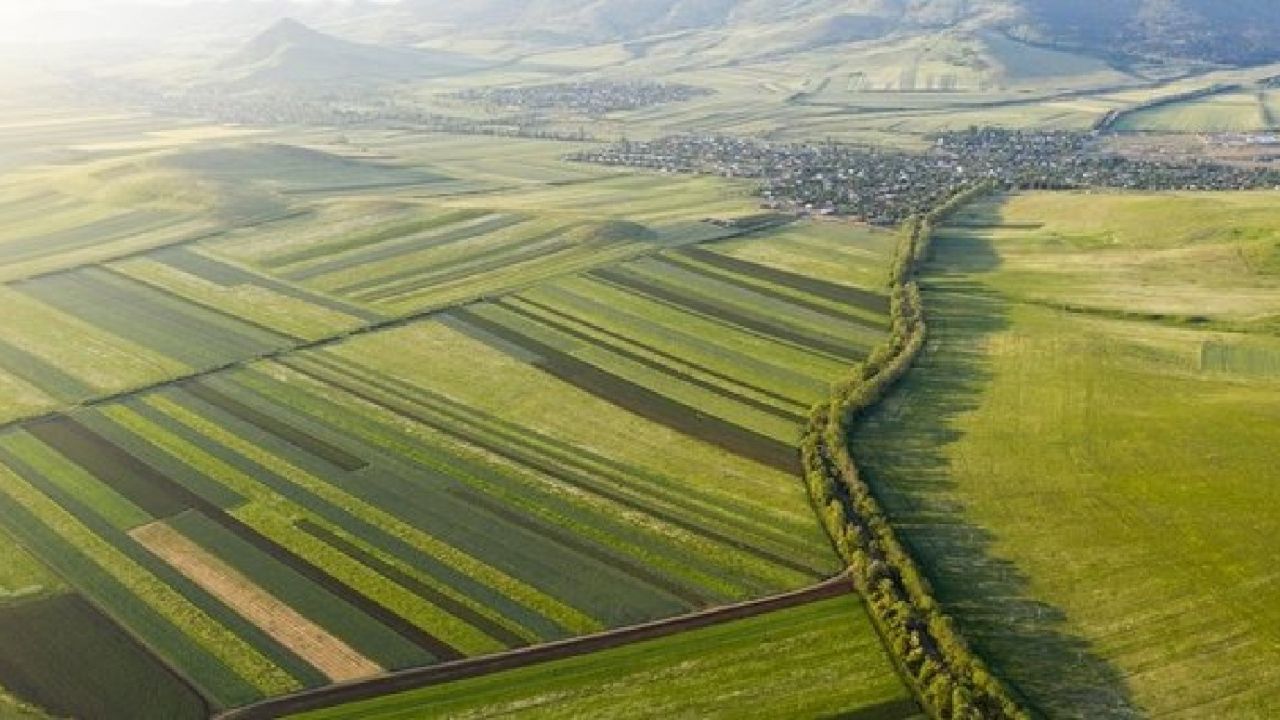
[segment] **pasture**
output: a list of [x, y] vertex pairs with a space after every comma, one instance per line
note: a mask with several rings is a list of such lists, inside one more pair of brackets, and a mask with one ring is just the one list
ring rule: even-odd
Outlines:
[[1280, 586], [1264, 546], [1280, 527], [1272, 475], [1280, 385], [1275, 374], [1275, 322], [1280, 282], [1246, 262], [1244, 250], [1275, 241], [1275, 194], [1207, 195], [1080, 194], [1010, 195], [972, 206], [939, 231], [925, 283], [933, 333], [928, 352], [900, 389], [872, 414], [855, 439], [854, 449], [898, 530], [934, 584], [940, 601], [995, 670], [1044, 714], [1123, 718], [1138, 715], [1265, 717], [1280, 707], [1276, 671]]
[[886, 658], [855, 598], [844, 597], [589, 655], [443, 685], [297, 716], [308, 720], [385, 719], [408, 717], [472, 718], [499, 717], [515, 713], [528, 718], [622, 718], [692, 716], [708, 718], [857, 717], [896, 720], [919, 717], [917, 708], [886, 664]]
[[1274, 131], [1280, 128], [1280, 91], [1264, 88], [1247, 88], [1239, 91], [1223, 93], [1181, 102], [1176, 102], [1128, 114], [1116, 126], [1117, 130], [1135, 132], [1196, 133], [1245, 133]]

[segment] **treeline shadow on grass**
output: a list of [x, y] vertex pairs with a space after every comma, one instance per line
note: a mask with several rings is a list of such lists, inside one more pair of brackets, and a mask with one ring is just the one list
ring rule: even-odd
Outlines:
[[855, 457], [904, 541], [932, 583], [940, 601], [975, 649], [1036, 714], [1040, 716], [1120, 719], [1141, 717], [1122, 675], [1109, 662], [1093, 654], [1089, 642], [1065, 631], [1066, 615], [1058, 608], [1031, 598], [1029, 580], [1016, 565], [995, 555], [993, 533], [974, 523], [956, 493], [957, 487], [945, 449], [963, 438], [958, 419], [977, 409], [992, 377], [983, 346], [987, 340], [1010, 327], [1008, 301], [981, 283], [980, 274], [997, 268], [1000, 260], [987, 240], [966, 232], [946, 239], [944, 232], [924, 280], [931, 335], [927, 351], [899, 388], [862, 422], [853, 440]]

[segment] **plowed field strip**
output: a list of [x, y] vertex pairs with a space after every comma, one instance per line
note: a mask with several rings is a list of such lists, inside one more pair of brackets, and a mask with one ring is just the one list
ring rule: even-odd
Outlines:
[[157, 556], [324, 674], [333, 682], [344, 682], [376, 675], [384, 671], [381, 667], [265, 591], [250, 580], [176, 531], [161, 522], [136, 528], [130, 535]]

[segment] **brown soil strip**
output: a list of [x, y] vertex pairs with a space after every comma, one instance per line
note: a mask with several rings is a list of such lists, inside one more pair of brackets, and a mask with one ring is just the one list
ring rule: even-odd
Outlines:
[[704, 264], [734, 273], [763, 280], [824, 299], [881, 314], [887, 315], [890, 309], [890, 301], [887, 295], [860, 288], [842, 285], [743, 260], [702, 248], [693, 247], [679, 251], [679, 253]]
[[599, 369], [568, 354], [524, 336], [466, 309], [454, 311], [453, 317], [540, 356], [539, 368], [576, 387], [644, 418], [744, 457], [794, 475], [800, 469], [797, 449], [785, 443], [704, 413], [646, 388]]
[[221, 714], [219, 720], [266, 720], [327, 708], [454, 681], [583, 655], [757, 616], [851, 593], [854, 589], [848, 578], [842, 575], [806, 589], [654, 622], [572, 639], [535, 646], [484, 657], [398, 672], [358, 682], [318, 689], [272, 699]]
[[28, 431], [92, 474], [110, 485], [136, 505], [158, 518], [168, 517], [194, 508], [255, 547], [369, 616], [442, 661], [464, 657], [459, 651], [342, 582], [302, 557], [275, 543], [218, 506], [156, 470], [71, 418], [61, 418], [29, 427]]
[[305, 432], [277, 418], [251, 407], [200, 381], [193, 381], [182, 385], [183, 389], [201, 400], [222, 410], [310, 454], [314, 455], [347, 472], [357, 471], [369, 466], [367, 461]]
[[252, 581], [175, 530], [162, 523], [154, 523], [132, 530], [129, 534], [150, 551], [308, 663], [334, 682], [345, 682], [381, 674], [384, 669], [348, 645], [256, 585]]
[[839, 361], [861, 360], [861, 351], [858, 347], [821, 339], [797, 332], [780, 323], [770, 322], [762, 317], [749, 315], [728, 307], [707, 302], [692, 296], [673, 292], [663, 287], [612, 269], [601, 269], [588, 273], [593, 277], [630, 292], [687, 312], [691, 312], [726, 324], [750, 331], [768, 339], [785, 341], [808, 352], [820, 353]]

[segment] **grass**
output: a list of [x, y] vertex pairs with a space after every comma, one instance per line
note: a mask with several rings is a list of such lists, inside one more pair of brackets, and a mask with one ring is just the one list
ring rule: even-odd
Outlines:
[[[979, 238], [988, 235], [1001, 241], [1001, 273], [991, 279], [1000, 289], [1043, 302], [1078, 305], [1119, 312], [1157, 314], [1257, 326], [1266, 325], [1267, 318], [1280, 312], [1280, 283], [1269, 271], [1268, 257], [1280, 216], [1272, 202], [1273, 192], [1136, 195], [1075, 193], [1018, 195], [1000, 208], [998, 218], [992, 221], [989, 205], [972, 209], [976, 220], [957, 219], [960, 224], [1003, 223], [1006, 227], [960, 229], [958, 235]], [[1036, 227], [1029, 231], [1018, 226]]]
[[297, 717], [319, 719], [364, 718], [375, 720], [415, 717], [496, 717], [514, 714], [525, 718], [754, 717], [834, 717], [899, 719], [918, 716], [916, 708], [888, 667], [884, 653], [855, 599], [845, 597], [585, 656], [404, 693]]
[[[1183, 267], [1176, 258], [1230, 256], [1241, 236], [1265, 226], [1276, 196], [1074, 195], [1029, 194], [1003, 198], [975, 207], [939, 233], [926, 283], [934, 339], [923, 361], [855, 438], [855, 451], [893, 520], [932, 580], [939, 598], [983, 656], [1039, 710], [1047, 714], [1121, 718], [1153, 713], [1262, 717], [1280, 708], [1275, 671], [1280, 592], [1271, 563], [1255, 549], [1278, 529], [1271, 466], [1279, 385], [1267, 371], [1271, 332], [1255, 316], [1274, 291], [1271, 278], [1254, 274], [1239, 259]], [[1179, 308], [1192, 303], [1202, 322], [1149, 313]], [[1138, 220], [1160, 217], [1160, 235]]]
[[32, 598], [55, 593], [65, 588], [61, 580], [27, 551], [7, 536], [0, 536], [0, 606], [22, 602]]
[[1229, 132], [1260, 132], [1276, 130], [1274, 111], [1277, 93], [1272, 90], [1250, 90], [1217, 94], [1202, 98], [1169, 104], [1127, 115], [1116, 124], [1116, 129], [1124, 131], [1178, 133]]

